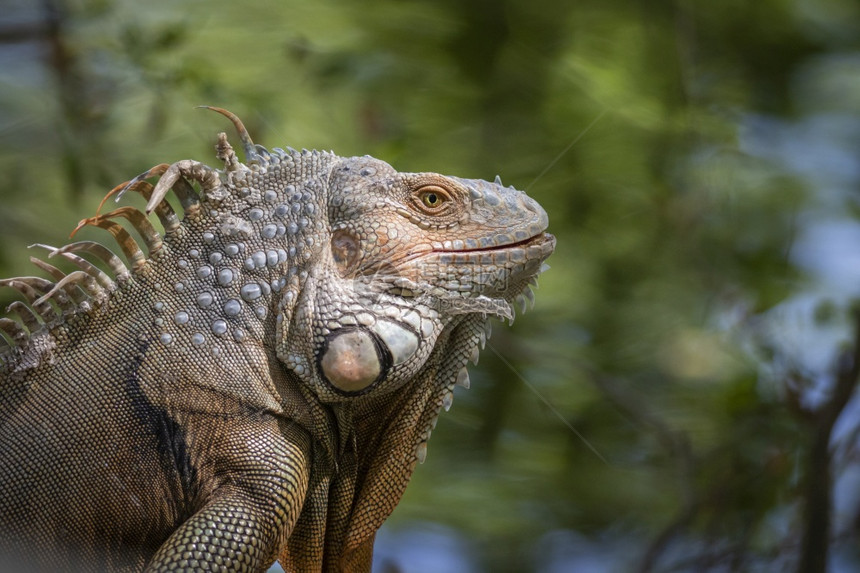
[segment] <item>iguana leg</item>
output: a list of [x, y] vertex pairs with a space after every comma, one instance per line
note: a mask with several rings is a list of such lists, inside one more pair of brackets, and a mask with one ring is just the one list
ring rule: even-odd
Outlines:
[[[210, 469], [218, 485], [208, 498], [203, 507], [174, 532], [160, 548], [146, 568], [148, 572], [201, 570], [247, 572], [264, 571], [274, 562], [297, 520], [308, 486], [310, 441], [306, 433], [291, 423], [271, 420], [267, 428], [260, 428], [259, 423], [244, 424], [240, 427], [230, 424], [227, 438], [228, 456], [218, 455]], [[209, 451], [220, 451], [217, 447]]]
[[344, 572], [353, 573], [370, 573], [371, 571], [373, 556], [373, 548], [375, 537], [375, 533], [367, 538], [362, 544], [343, 557], [340, 564], [340, 570]]

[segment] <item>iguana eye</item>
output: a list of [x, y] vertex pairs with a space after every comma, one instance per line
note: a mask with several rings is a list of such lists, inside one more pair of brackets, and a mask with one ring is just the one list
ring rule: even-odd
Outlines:
[[441, 203], [442, 199], [439, 195], [431, 191], [432, 192], [424, 192], [422, 195], [422, 200], [425, 206], [433, 208], [437, 207]]
[[414, 195], [419, 206], [425, 212], [429, 214], [437, 214], [443, 211], [447, 204], [451, 199], [449, 193], [443, 188], [433, 185], [430, 185], [419, 188]]

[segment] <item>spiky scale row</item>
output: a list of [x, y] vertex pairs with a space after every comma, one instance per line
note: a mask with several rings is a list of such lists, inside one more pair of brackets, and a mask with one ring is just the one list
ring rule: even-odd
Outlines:
[[470, 380], [467, 369], [465, 367], [460, 370], [455, 384], [466, 389], [470, 389]]
[[[164, 201], [168, 192], [177, 186], [186, 197], [191, 198], [184, 186], [180, 181], [190, 178], [200, 183], [204, 195], [207, 190], [212, 190], [220, 185], [220, 180], [216, 171], [202, 163], [190, 160], [183, 160], [170, 165], [160, 177], [145, 208], [147, 214], [152, 213], [160, 203]], [[186, 210], [186, 217], [200, 203], [191, 202]]]
[[[81, 269], [67, 274], [52, 265], [34, 257], [29, 260], [53, 277], [56, 283], [40, 282], [41, 296], [33, 298], [33, 289], [26, 280], [14, 279], [3, 281], [0, 285], [15, 288], [27, 299], [30, 306], [20, 302], [11, 306], [9, 310], [20, 316], [27, 330], [6, 323], [7, 334], [19, 345], [25, 345], [30, 335], [43, 326], [34, 316], [41, 316], [45, 324], [54, 324], [65, 316], [91, 307], [90, 300], [100, 304], [116, 289], [130, 280], [134, 273], [143, 272], [149, 259], [159, 253], [163, 247], [163, 240], [146, 215], [154, 212], [167, 233], [173, 233], [181, 228], [180, 219], [166, 200], [167, 193], [172, 190], [179, 200], [186, 218], [195, 216], [199, 212], [200, 198], [186, 178], [190, 178], [200, 184], [203, 194], [221, 184], [216, 171], [198, 162], [188, 160], [170, 164], [163, 163], [155, 166], [131, 180], [115, 187], [105, 195], [98, 208], [95, 216], [82, 220], [72, 232], [72, 237], [84, 226], [95, 226], [106, 230], [111, 234], [130, 263], [131, 269], [110, 249], [94, 241], [79, 241], [58, 248], [42, 244], [32, 245], [49, 250], [49, 257], [59, 256]], [[129, 206], [118, 208], [108, 213], [100, 213], [108, 198], [116, 197], [117, 202], [126, 191], [139, 192], [147, 201], [146, 213]], [[142, 238], [147, 250], [146, 254], [127, 230], [116, 222], [117, 217], [127, 220]], [[92, 255], [106, 264], [114, 274], [113, 278], [76, 253]], [[144, 180], [155, 176], [161, 177], [156, 186]], [[48, 301], [56, 303], [62, 314], [56, 314]]]
[[0, 330], [4, 333], [11, 339], [12, 343], [19, 347], [23, 345], [28, 338], [30, 333], [22, 328], [16, 321], [3, 317], [5, 318], [0, 318]]
[[[67, 285], [66, 288], [56, 292], [52, 298], [52, 301], [58, 304], [64, 311], [68, 310], [73, 313], [77, 306], [86, 300], [86, 296], [83, 291], [79, 289], [74, 285]], [[54, 278], [58, 282], [65, 278], [66, 274], [58, 268], [35, 257], [30, 257], [30, 261], [36, 266], [41, 269]], [[48, 281], [48, 286], [44, 293], [45, 294], [52, 291], [56, 283]], [[65, 307], [67, 302], [71, 305], [71, 309]]]
[[138, 270], [146, 264], [146, 256], [140, 248], [137, 243], [125, 229], [117, 223], [109, 219], [113, 214], [101, 215], [82, 220], [73, 232], [72, 237], [79, 230], [85, 226], [95, 226], [106, 230], [112, 235], [119, 245], [125, 255], [131, 263], [133, 270]]
[[[112, 251], [99, 243], [92, 241], [80, 241], [75, 243], [71, 243], [54, 250], [49, 256], [62, 255], [65, 253], [88, 253], [93, 255], [105, 263], [112, 271], [117, 281], [122, 282], [129, 279], [131, 273], [121, 258]], [[54, 248], [45, 246], [52, 250]]]
[[9, 314], [17, 314], [26, 328], [31, 332], [38, 330], [40, 326], [40, 323], [37, 315], [32, 308], [19, 301], [14, 301], [7, 307], [6, 312]]
[[[106, 230], [111, 234], [130, 264], [130, 270], [123, 260], [108, 248], [94, 241], [78, 241], [58, 248], [41, 244], [31, 245], [49, 250], [49, 258], [59, 256], [81, 269], [67, 274], [56, 267], [38, 258], [31, 257], [31, 262], [52, 277], [56, 282], [42, 280], [40, 296], [34, 297], [34, 291], [21, 279], [10, 279], [0, 285], [15, 288], [28, 300], [28, 304], [15, 304], [9, 309], [19, 315], [27, 328], [22, 330], [14, 320], [4, 325], [18, 345], [25, 345], [30, 335], [43, 325], [32, 317], [40, 315], [47, 326], [79, 311], [88, 311], [94, 302], [99, 305], [115, 290], [131, 280], [135, 274], [146, 272], [149, 259], [159, 254], [165, 244], [146, 216], [154, 212], [168, 235], [182, 229], [179, 218], [165, 198], [171, 190], [179, 200], [186, 219], [195, 219], [200, 213], [200, 196], [213, 195], [221, 182], [217, 171], [198, 161], [184, 160], [171, 164], [163, 163], [153, 167], [129, 181], [116, 186], [102, 199], [95, 216], [82, 220], [73, 231], [72, 237], [84, 226], [95, 226]], [[276, 148], [274, 154], [252, 142], [242, 122], [231, 112], [219, 108], [201, 106], [225, 115], [235, 126], [245, 151], [247, 165], [239, 162], [223, 133], [218, 136], [218, 155], [225, 163], [225, 172], [241, 177], [246, 172], [262, 170], [287, 158], [288, 153]], [[119, 208], [107, 213], [100, 212], [107, 201], [113, 196], [118, 201], [126, 191], [138, 192], [148, 201], [144, 212], [129, 206]], [[113, 274], [113, 278], [90, 262], [75, 253], [92, 255], [106, 264]], [[128, 231], [114, 219], [125, 219], [142, 238], [146, 253]], [[301, 154], [317, 157], [325, 154], [317, 151], [302, 150]], [[200, 195], [195, 191], [189, 180], [200, 184]], [[55, 303], [62, 311], [58, 316], [48, 301]], [[152, 177], [160, 177], [155, 186], [145, 180]]]

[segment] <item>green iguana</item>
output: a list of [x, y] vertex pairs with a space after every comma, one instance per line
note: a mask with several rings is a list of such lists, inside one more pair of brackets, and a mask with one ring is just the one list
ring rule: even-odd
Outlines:
[[[33, 570], [180, 570], [261, 571], [278, 559], [286, 571], [370, 571], [374, 534], [397, 504], [417, 462], [424, 462], [427, 441], [441, 409], [451, 407], [455, 383], [468, 388], [467, 360], [475, 360], [489, 333], [489, 317], [513, 319], [513, 304], [532, 299], [530, 287], [555, 247], [545, 211], [523, 192], [494, 183], [423, 173], [401, 173], [371, 156], [343, 158], [327, 152], [266, 149], [253, 143], [237, 116], [212, 107], [230, 119], [240, 134], [246, 162], [240, 162], [222, 132], [216, 145], [221, 171], [190, 159], [157, 166], [108, 193], [139, 192], [147, 199], [146, 213], [128, 206], [80, 222], [110, 231], [126, 258], [91, 240], [48, 250], [75, 270], [67, 274], [39, 258], [32, 261], [53, 278], [23, 277], [0, 281], [26, 298], [8, 307], [18, 318], [0, 318], [0, 373], [0, 567]], [[172, 191], [185, 214], [180, 217], [165, 197]], [[154, 212], [165, 232], [158, 233], [146, 215]], [[123, 219], [141, 236], [138, 241], [116, 220]]]

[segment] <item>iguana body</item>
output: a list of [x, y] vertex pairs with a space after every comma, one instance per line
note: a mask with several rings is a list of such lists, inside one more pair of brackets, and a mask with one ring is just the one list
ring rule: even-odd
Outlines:
[[[427, 174], [402, 174], [372, 157], [342, 158], [330, 153], [266, 150], [252, 144], [237, 117], [218, 109], [235, 122], [245, 147], [246, 165], [239, 162], [222, 133], [218, 144], [221, 172], [191, 160], [156, 167], [117, 190], [142, 192], [165, 229], [162, 239], [142, 212], [128, 206], [81, 222], [106, 228], [117, 239], [129, 265], [97, 243], [81, 242], [51, 251], [55, 258], [69, 260], [79, 269], [67, 275], [43, 261], [35, 261], [53, 280], [26, 277], [2, 282], [21, 291], [29, 302], [12, 304], [22, 323], [0, 319], [9, 346], [0, 356], [0, 557], [6, 565], [58, 570], [189, 570], [260, 571], [279, 559], [287, 571], [369, 571], [374, 533], [397, 504], [415, 466], [426, 455], [426, 442], [441, 408], [450, 406], [454, 384], [469, 385], [465, 365], [487, 338], [489, 316], [511, 317], [511, 303], [532, 294], [528, 287], [555, 246], [544, 211], [522, 192], [493, 183]], [[115, 221], [125, 217], [143, 238], [148, 254]], [[164, 197], [172, 189], [185, 211], [181, 221]], [[105, 262], [109, 274], [88, 263], [81, 255]], [[161, 175], [155, 188], [145, 179]]]

